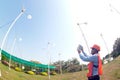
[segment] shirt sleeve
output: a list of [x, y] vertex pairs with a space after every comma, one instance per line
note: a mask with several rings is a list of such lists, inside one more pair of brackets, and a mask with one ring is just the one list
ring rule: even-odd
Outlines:
[[82, 52], [84, 56], [88, 57], [88, 56], [84, 51]]
[[79, 54], [80, 58], [84, 61], [91, 62], [97, 62], [97, 56], [93, 55], [89, 56], [88, 55], [86, 56], [82, 54]]

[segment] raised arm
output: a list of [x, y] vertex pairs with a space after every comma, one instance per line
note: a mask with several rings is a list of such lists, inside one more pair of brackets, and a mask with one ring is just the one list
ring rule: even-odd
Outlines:
[[86, 56], [82, 54], [79, 54], [80, 58], [84, 61], [91, 62], [97, 62], [98, 59], [96, 55], [87, 56], [89, 55]]

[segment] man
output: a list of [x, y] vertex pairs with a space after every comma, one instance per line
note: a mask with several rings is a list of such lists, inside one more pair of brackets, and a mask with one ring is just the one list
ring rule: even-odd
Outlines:
[[[102, 60], [100, 59], [100, 56], [98, 52], [100, 51], [100, 46], [96, 44], [95, 44], [91, 47], [91, 53], [92, 55], [88, 55], [84, 52], [83, 47], [80, 45], [78, 46], [77, 50], [80, 57], [83, 61], [86, 61], [90, 63], [88, 64], [88, 70], [90, 71], [87, 73], [88, 80], [100, 80], [100, 76], [99, 75], [102, 75]], [[83, 52], [81, 53], [81, 52]], [[82, 53], [84, 53], [82, 54]]]

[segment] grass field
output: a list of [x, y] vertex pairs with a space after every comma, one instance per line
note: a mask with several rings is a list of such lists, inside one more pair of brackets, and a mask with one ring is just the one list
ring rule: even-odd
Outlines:
[[[10, 70], [9, 71], [8, 67], [0, 63], [0, 68], [2, 75], [0, 78], [0, 80], [49, 80], [49, 77], [48, 76], [34, 75], [30, 75], [23, 72], [18, 72], [12, 69]], [[103, 65], [103, 75], [101, 76], [101, 80], [120, 80], [120, 56], [111, 62], [107, 64]], [[87, 80], [86, 75], [87, 71], [79, 71], [81, 72], [67, 73], [60, 75], [58, 74], [53, 76], [53, 75], [50, 76], [50, 80]]]

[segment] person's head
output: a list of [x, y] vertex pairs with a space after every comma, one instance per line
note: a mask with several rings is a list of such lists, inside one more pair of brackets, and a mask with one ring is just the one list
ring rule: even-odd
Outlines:
[[92, 55], [98, 53], [100, 50], [100, 46], [96, 44], [94, 44], [91, 48], [91, 53]]

